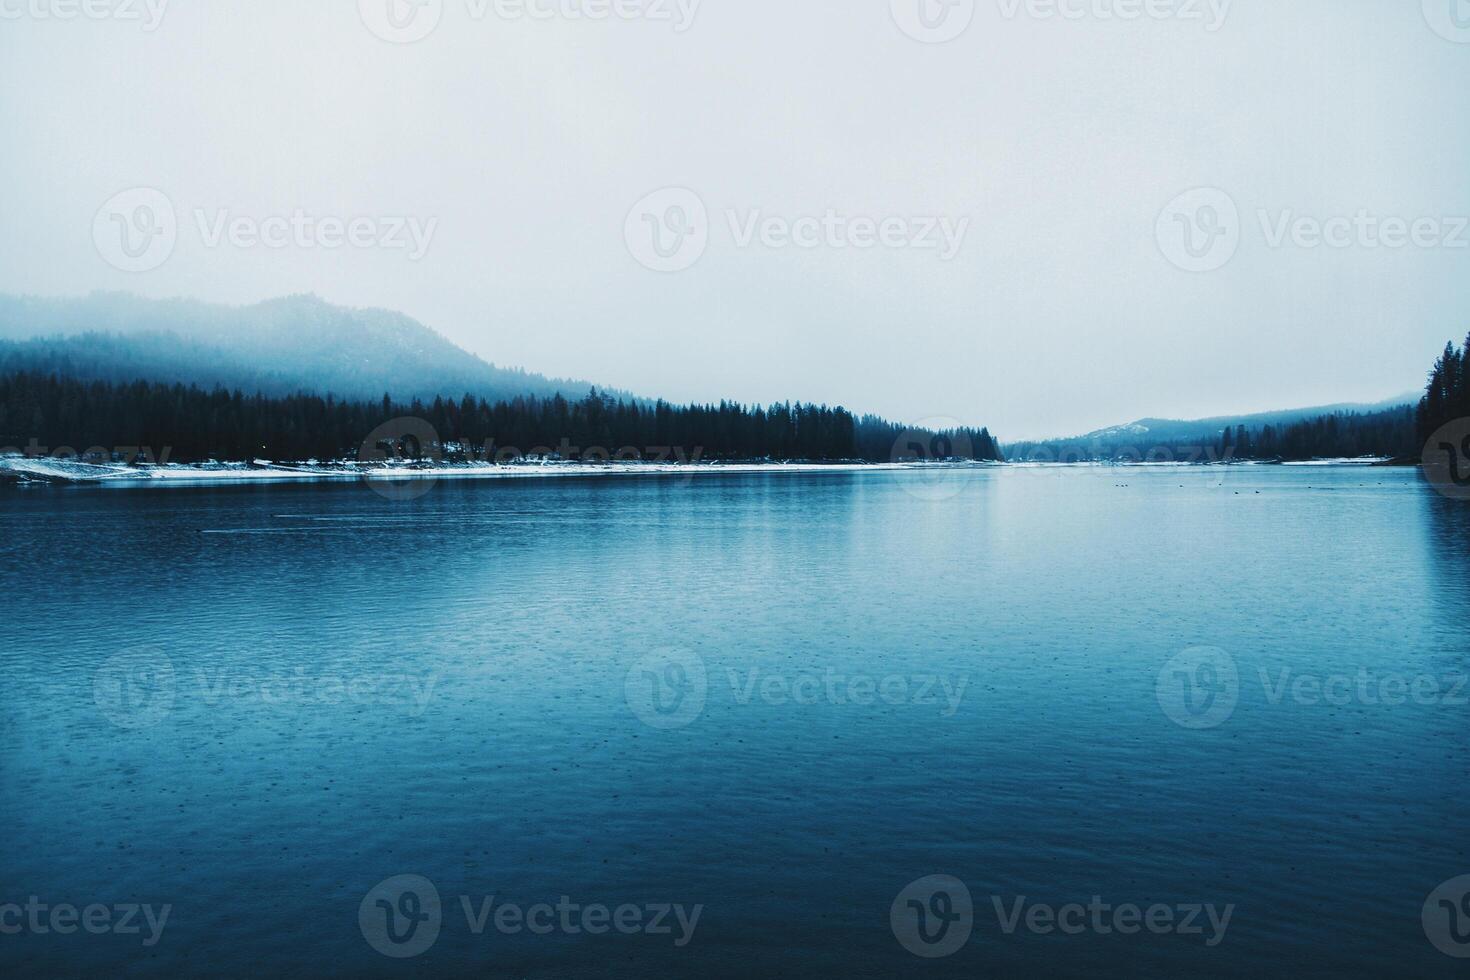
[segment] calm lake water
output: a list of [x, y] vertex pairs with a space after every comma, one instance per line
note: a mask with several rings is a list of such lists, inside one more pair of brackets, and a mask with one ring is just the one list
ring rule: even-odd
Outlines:
[[[0, 905], [45, 905], [38, 922], [0, 937], [0, 965], [36, 974], [643, 976], [674, 975], [1060, 975], [1455, 975], [1466, 963], [1439, 952], [1470, 919], [1430, 894], [1470, 869], [1466, 792], [1470, 737], [1470, 506], [1439, 497], [1414, 470], [1235, 466], [1231, 468], [983, 470], [956, 487], [906, 472], [442, 483], [418, 499], [394, 503], [358, 484], [150, 490], [0, 490], [0, 589], [8, 613], [0, 660]], [[97, 933], [51, 929], [55, 906], [90, 907]]]

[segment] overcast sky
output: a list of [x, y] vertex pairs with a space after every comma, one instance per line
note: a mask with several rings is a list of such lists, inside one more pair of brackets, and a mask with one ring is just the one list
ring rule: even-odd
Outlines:
[[[1061, 0], [1069, 16], [1038, 0], [680, 0], [606, 0], [607, 19], [575, 0], [325, 0], [71, 0], [0, 0], [0, 291], [66, 295], [102, 288], [239, 303], [307, 291], [339, 304], [401, 309], [489, 360], [675, 399], [818, 400], [911, 421], [939, 416], [988, 425], [1004, 438], [1074, 433], [1146, 415], [1189, 417], [1396, 395], [1418, 386], [1439, 346], [1470, 328], [1470, 205], [1470, 3], [1456, 0], [1198, 0]], [[1301, 219], [1339, 219], [1325, 245]], [[131, 236], [133, 255], [104, 238]]]

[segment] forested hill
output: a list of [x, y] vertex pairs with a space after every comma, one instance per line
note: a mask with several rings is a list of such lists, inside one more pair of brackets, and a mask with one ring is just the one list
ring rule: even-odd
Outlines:
[[717, 460], [903, 461], [960, 458], [995, 461], [1000, 454], [987, 430], [916, 431], [869, 416], [858, 419], [845, 409], [799, 403], [752, 407], [730, 403], [679, 406], [619, 399], [595, 391], [581, 399], [523, 397], [494, 403], [472, 397], [407, 402], [346, 400], [305, 394], [277, 397], [174, 384], [85, 382], [50, 374], [0, 374], [0, 450], [54, 455], [61, 447], [84, 454], [94, 447], [113, 454], [123, 447], [150, 447], [153, 456], [178, 462], [266, 458], [277, 461], [330, 460], [355, 457], [367, 438], [382, 426], [412, 431], [422, 450], [450, 460], [509, 461], [519, 456], [666, 458]]
[[1374, 405], [1338, 405], [1191, 421], [1147, 419], [1073, 438], [1013, 444], [1004, 448], [1009, 459], [1017, 461], [1172, 461], [1205, 462], [1228, 459], [1297, 460], [1374, 456], [1406, 457], [1418, 454], [1412, 396], [1407, 396]]
[[275, 396], [307, 392], [329, 393], [347, 399], [377, 399], [386, 391], [406, 400], [469, 391], [494, 402], [523, 396], [583, 398], [592, 388], [589, 382], [552, 378], [490, 364], [462, 349], [418, 321], [393, 311], [338, 307], [313, 296], [287, 297], [238, 308], [189, 300], [155, 300], [119, 293], [94, 293], [84, 298], [60, 299], [0, 296], [0, 372], [52, 373], [87, 381], [129, 382], [142, 379], [227, 388]]

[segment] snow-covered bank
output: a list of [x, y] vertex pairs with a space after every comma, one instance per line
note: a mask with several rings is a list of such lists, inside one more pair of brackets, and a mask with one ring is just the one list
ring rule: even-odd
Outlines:
[[93, 463], [50, 457], [0, 455], [0, 482], [60, 484], [171, 486], [364, 480], [391, 483], [419, 480], [460, 479], [471, 480], [597, 477], [602, 476], [693, 476], [719, 474], [779, 473], [834, 473], [932, 469], [936, 467], [1027, 469], [1054, 468], [1181, 468], [1203, 466], [1373, 466], [1391, 462], [1384, 457], [1328, 459], [1284, 462], [1246, 460], [1206, 463], [1180, 462], [1068, 462], [962, 463], [735, 463], [551, 462], [496, 464], [479, 462], [424, 465], [367, 465], [349, 461], [291, 464], [260, 460], [250, 463], [145, 464]]
[[[314, 482], [370, 479], [375, 482], [451, 479], [514, 479], [568, 477], [737, 474], [746, 473], [823, 473], [907, 469], [926, 464], [717, 463], [563, 462], [496, 464], [364, 465], [352, 462], [285, 464], [271, 462], [138, 465], [88, 463], [66, 459], [12, 455], [0, 457], [0, 477], [24, 483], [57, 483], [127, 485], [200, 485], [226, 483]], [[985, 463], [958, 463], [954, 466], [992, 466]]]

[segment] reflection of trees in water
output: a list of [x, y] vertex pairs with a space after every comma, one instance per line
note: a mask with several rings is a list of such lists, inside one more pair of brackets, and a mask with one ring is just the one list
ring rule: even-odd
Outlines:
[[[1429, 549], [1434, 558], [1433, 569], [1439, 577], [1443, 595], [1453, 595], [1458, 599], [1457, 620], [1470, 625], [1470, 500], [1452, 500], [1435, 490], [1421, 472], [1420, 483], [1425, 492], [1426, 506], [1425, 532], [1429, 540]], [[1466, 646], [1470, 649], [1470, 636], [1466, 636]]]

